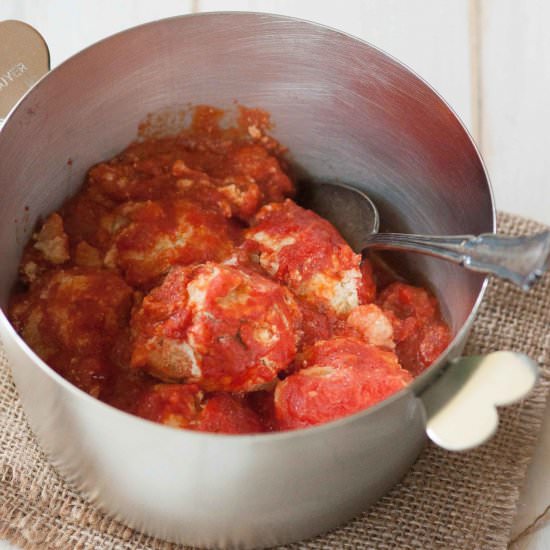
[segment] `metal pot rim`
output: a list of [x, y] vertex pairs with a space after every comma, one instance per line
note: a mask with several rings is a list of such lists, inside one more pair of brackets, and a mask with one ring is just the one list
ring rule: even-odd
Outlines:
[[[429, 378], [444, 366], [447, 356], [457, 342], [461, 341], [470, 330], [485, 294], [489, 277], [485, 277], [469, 315], [447, 347], [430, 367], [413, 380], [411, 384], [382, 401], [362, 411], [321, 425], [296, 430], [243, 435], [233, 435], [177, 429], [148, 421], [115, 408], [86, 393], [69, 382], [50, 367], [32, 350], [15, 330], [6, 315], [4, 308], [0, 307], [0, 332], [6, 331], [33, 363], [59, 384], [79, 398], [89, 400], [113, 414], [121, 414], [130, 417], [136, 422], [144, 422], [155, 425], [156, 429], [181, 435], [177, 437], [202, 438], [215, 438], [249, 443], [253, 441], [269, 443], [299, 437], [316, 436], [323, 431], [336, 430], [349, 423], [355, 422], [382, 409], [408, 392], [418, 393], [420, 388], [424, 389]], [[491, 231], [496, 232], [496, 212], [493, 190], [484, 161], [472, 136], [458, 115], [441, 95], [427, 82], [407, 65], [381, 49], [362, 39], [345, 32], [317, 22], [289, 16], [250, 11], [208, 12], [179, 15], [141, 24], [110, 35], [79, 51], [40, 78], [17, 102], [11, 110], [0, 129], [0, 135], [16, 111], [22, 107], [29, 96], [39, 92], [40, 85], [46, 78], [55, 78], [57, 69], [100, 44], [116, 37], [135, 32], [143, 27], [154, 26], [170, 21], [193, 18], [206, 18], [255, 16], [274, 21], [278, 20], [294, 22], [328, 30], [350, 40], [361, 43], [374, 50], [393, 61], [396, 65], [410, 73], [439, 98], [462, 128], [473, 148], [484, 175], [491, 204]]]

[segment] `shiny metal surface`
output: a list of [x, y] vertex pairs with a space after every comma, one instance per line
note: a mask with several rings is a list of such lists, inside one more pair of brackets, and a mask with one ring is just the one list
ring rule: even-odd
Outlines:
[[539, 279], [550, 266], [550, 230], [535, 235], [524, 237], [511, 237], [492, 234], [439, 236], [392, 233], [377, 233], [379, 225], [379, 216], [375, 205], [364, 192], [352, 187], [338, 183], [315, 183], [310, 181], [298, 198], [301, 205], [313, 210], [333, 223], [355, 251], [361, 253], [365, 248], [374, 249], [412, 251], [451, 261], [473, 271], [494, 275], [508, 280], [527, 290]]
[[[137, 125], [147, 113], [184, 107], [189, 102], [231, 107], [233, 100], [270, 111], [276, 124], [274, 135], [290, 149], [295, 165], [318, 180], [346, 182], [366, 191], [379, 207], [384, 231], [438, 234], [479, 234], [495, 229], [491, 191], [479, 156], [466, 131], [442, 100], [423, 82], [397, 62], [364, 42], [315, 24], [272, 15], [235, 13], [188, 16], [151, 23], [113, 36], [71, 58], [39, 82], [11, 114], [0, 134], [0, 247], [4, 264], [0, 274], [0, 304], [5, 309], [16, 274], [20, 253], [37, 220], [59, 206], [67, 196], [77, 191], [87, 167], [116, 153], [135, 137]], [[446, 362], [460, 354], [484, 288], [484, 278], [430, 257], [404, 255], [412, 269], [424, 274], [442, 302], [455, 339], [444, 355], [407, 389], [365, 412], [319, 427], [298, 432], [247, 436], [224, 436], [178, 431], [129, 416], [88, 397], [55, 374], [29, 349], [0, 312], [0, 330], [29, 422], [56, 467], [71, 483], [107, 511], [139, 529], [175, 541], [204, 546], [262, 547], [300, 539], [329, 529], [360, 512], [398, 481], [419, 454], [425, 439], [424, 408], [416, 394], [429, 386]]]
[[379, 216], [375, 205], [365, 193], [354, 187], [340, 183], [329, 183], [309, 181], [299, 185], [296, 202], [305, 208], [312, 210], [332, 223], [356, 253], [361, 253], [364, 248], [365, 235], [377, 232], [379, 227]]
[[507, 280], [527, 290], [548, 270], [550, 263], [550, 230], [533, 235], [522, 237], [511, 237], [487, 233], [477, 236], [469, 235], [435, 236], [387, 233], [373, 234], [365, 238], [364, 243], [366, 248], [393, 250], [413, 251], [448, 260], [458, 264], [472, 271], [494, 275]]
[[42, 36], [32, 27], [20, 21], [8, 20], [0, 22], [0, 34], [2, 45], [0, 52], [0, 127], [11, 109], [16, 103], [33, 84], [49, 70], [49, 50]]

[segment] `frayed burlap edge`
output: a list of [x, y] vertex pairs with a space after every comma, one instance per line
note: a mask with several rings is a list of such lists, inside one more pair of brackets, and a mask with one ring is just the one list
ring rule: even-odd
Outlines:
[[[550, 336], [547, 332], [550, 325], [550, 277], [546, 276], [528, 295], [501, 281], [492, 280], [468, 343], [466, 353], [482, 353], [498, 349], [510, 349], [526, 352], [542, 366], [540, 382], [530, 396], [520, 404], [502, 410], [499, 431], [489, 443], [468, 453], [449, 453], [429, 444], [404, 480], [367, 512], [344, 526], [324, 536], [287, 547], [292, 548], [325, 549], [332, 548], [392, 550], [397, 549], [505, 549], [508, 543], [521, 487], [536, 443], [550, 389]], [[5, 362], [0, 354], [0, 536], [21, 548], [31, 550], [55, 548], [130, 550], [140, 548], [165, 549], [181, 547], [141, 534], [104, 515], [77, 495], [58, 477], [41, 452], [28, 428]], [[513, 215], [501, 214], [499, 218], [500, 231], [507, 234], [526, 234], [542, 229], [540, 224]]]

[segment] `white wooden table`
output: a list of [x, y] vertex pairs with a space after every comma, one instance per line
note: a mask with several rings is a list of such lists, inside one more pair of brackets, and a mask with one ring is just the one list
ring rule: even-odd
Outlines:
[[[0, 0], [0, 19], [19, 19], [31, 24], [43, 34], [50, 48], [52, 67], [91, 43], [120, 30], [151, 20], [195, 11], [238, 10], [275, 12], [317, 21], [343, 30], [367, 40], [403, 61], [429, 82], [447, 100], [464, 122], [480, 147], [491, 177], [498, 209], [523, 215], [550, 224], [550, 146], [547, 133], [550, 123], [550, 3], [545, 0], [358, 0], [319, 1], [315, 0], [142, 0], [49, 0]], [[518, 514], [513, 530], [513, 538], [521, 533], [550, 503], [550, 415], [549, 411], [518, 509]], [[550, 518], [539, 522], [535, 531], [519, 539], [512, 547], [516, 550], [545, 550], [550, 548]], [[0, 541], [0, 550], [12, 548], [7, 542]]]

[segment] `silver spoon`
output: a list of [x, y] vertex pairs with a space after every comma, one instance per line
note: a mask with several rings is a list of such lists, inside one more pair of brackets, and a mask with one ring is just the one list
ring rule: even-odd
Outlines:
[[331, 222], [340, 232], [355, 252], [361, 253], [366, 248], [410, 251], [422, 253], [454, 262], [472, 271], [492, 274], [512, 282], [527, 290], [537, 281], [550, 266], [550, 230], [526, 237], [509, 237], [488, 233], [477, 236], [471, 235], [439, 236], [390, 233], [378, 233], [379, 225], [379, 216], [376, 207], [366, 194], [352, 187], [343, 184], [329, 183], [309, 183], [301, 188], [297, 201], [300, 205], [314, 211]]

